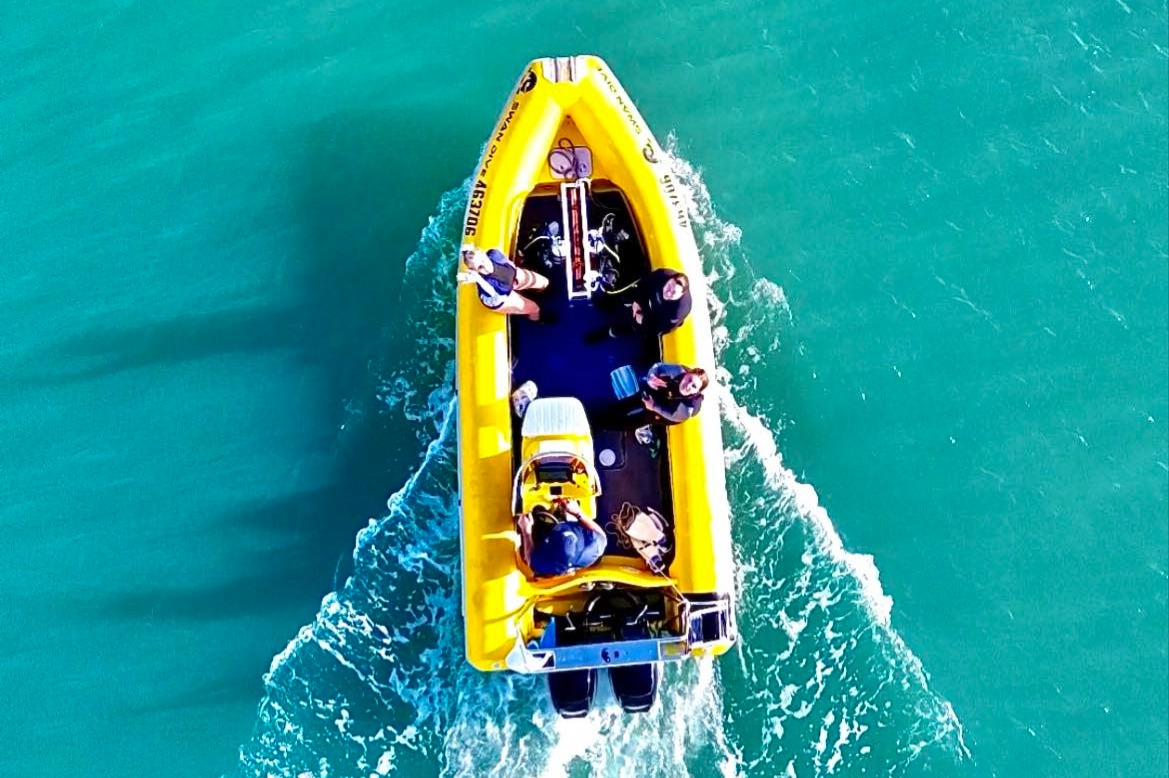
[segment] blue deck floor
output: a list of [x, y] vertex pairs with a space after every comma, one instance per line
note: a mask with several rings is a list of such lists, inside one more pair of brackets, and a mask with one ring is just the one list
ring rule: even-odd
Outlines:
[[[544, 315], [551, 314], [551, 322], [532, 322], [521, 316], [511, 316], [512, 389], [529, 380], [535, 382], [540, 397], [571, 396], [582, 400], [590, 419], [597, 453], [606, 448], [616, 453], [616, 462], [606, 469], [597, 461], [603, 492], [598, 502], [598, 518], [604, 526], [625, 502], [659, 511], [673, 527], [666, 446], [656, 451], [638, 442], [631, 431], [605, 428], [605, 416], [616, 403], [610, 376], [613, 369], [629, 364], [642, 371], [661, 358], [660, 338], [631, 337], [590, 340], [587, 334], [607, 326], [621, 315], [620, 306], [613, 308], [598, 292], [590, 299], [568, 300], [564, 264], [548, 268], [531, 250], [526, 256], [512, 256], [518, 264], [546, 275], [551, 283], [546, 291], [530, 296], [539, 303]], [[520, 224], [520, 246], [527, 244], [551, 221], [560, 221], [560, 205], [557, 195], [529, 197]], [[591, 214], [613, 212], [618, 224], [634, 235], [633, 223], [622, 198], [617, 192], [597, 192], [589, 203]], [[650, 266], [635, 236], [623, 242], [620, 248], [623, 284], [645, 274]], [[631, 550], [622, 547], [611, 526], [606, 526], [610, 539], [608, 554], [635, 555]]]

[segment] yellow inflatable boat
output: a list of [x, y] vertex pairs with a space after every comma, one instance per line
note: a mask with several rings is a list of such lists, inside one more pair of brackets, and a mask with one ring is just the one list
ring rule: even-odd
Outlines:
[[[598, 670], [606, 670], [616, 697], [628, 712], [652, 707], [663, 662], [726, 652], [736, 638], [733, 598], [734, 574], [720, 422], [716, 398], [708, 390], [701, 412], [679, 424], [629, 427], [611, 420], [622, 396], [637, 396], [636, 377], [657, 362], [714, 369], [707, 290], [681, 189], [662, 149], [608, 66], [594, 55], [537, 59], [526, 67], [487, 143], [472, 182], [463, 228], [464, 251], [487, 253], [548, 278], [546, 290], [518, 292], [539, 306], [540, 321], [492, 310], [499, 299], [480, 273], [462, 272], [457, 287], [457, 375], [462, 574], [467, 659], [480, 670], [548, 674], [553, 704], [564, 717], [587, 714], [598, 685]], [[595, 564], [549, 576], [536, 575], [522, 552], [523, 516], [552, 515], [546, 508], [574, 499], [585, 518], [606, 532], [605, 552]], [[651, 331], [605, 336], [606, 325], [631, 313], [627, 297], [653, 270], [679, 270], [687, 275], [693, 307], [680, 326], [662, 335]]]

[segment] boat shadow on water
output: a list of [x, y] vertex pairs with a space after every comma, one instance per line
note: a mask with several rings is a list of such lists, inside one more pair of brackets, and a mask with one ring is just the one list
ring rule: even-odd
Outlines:
[[[228, 577], [207, 575], [204, 583], [141, 581], [133, 588], [95, 603], [88, 598], [74, 609], [102, 620], [149, 622], [213, 622], [259, 616], [231, 650], [235, 656], [213, 680], [207, 678], [148, 710], [258, 700], [260, 678], [274, 654], [316, 611], [323, 596], [343, 584], [351, 570], [355, 535], [372, 517], [385, 514], [385, 499], [410, 475], [424, 449], [414, 424], [401, 413], [385, 413], [384, 376], [409, 373], [419, 356], [414, 334], [419, 320], [436, 318], [428, 299], [410, 287], [405, 264], [435, 208], [432, 193], [460, 180], [467, 161], [419, 155], [412, 148], [474, 148], [471, 136], [445, 116], [442, 121], [406, 120], [381, 113], [335, 115], [284, 141], [289, 148], [288, 244], [270, 249], [286, 255], [284, 275], [292, 303], [239, 307], [116, 328], [95, 329], [59, 341], [40, 363], [62, 366], [60, 372], [29, 376], [21, 382], [48, 388], [101, 379], [131, 370], [150, 370], [227, 355], [290, 354], [295, 369], [317, 383], [311, 395], [324, 400], [312, 417], [288, 420], [288, 426], [302, 430], [293, 439], [303, 447], [289, 455], [299, 465], [280, 496], [248, 502], [207, 518], [195, 531], [201, 547], [268, 546], [273, 551], [250, 556], [247, 570]], [[190, 558], [193, 543], [182, 542], [185, 566], [200, 566]]]

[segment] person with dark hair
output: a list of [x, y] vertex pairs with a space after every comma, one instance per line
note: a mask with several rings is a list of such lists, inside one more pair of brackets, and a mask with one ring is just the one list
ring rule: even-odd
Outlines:
[[688, 276], [678, 271], [665, 269], [658, 269], [651, 272], [621, 297], [621, 315], [618, 321], [609, 327], [589, 333], [588, 339], [594, 343], [607, 337], [619, 337], [639, 333], [663, 335], [675, 330], [684, 320], [691, 310], [692, 302]]
[[[531, 513], [521, 514], [516, 521], [521, 541], [520, 554], [535, 576], [542, 577], [566, 575], [595, 564], [602, 557], [607, 546], [607, 536], [603, 528], [594, 520], [584, 515], [577, 500], [569, 499], [556, 499], [551, 510], [538, 505]], [[533, 516], [540, 512], [539, 523]]]
[[703, 393], [709, 384], [709, 377], [705, 370], [671, 363], [656, 363], [638, 380], [639, 391], [630, 397], [620, 401], [609, 418], [610, 426], [625, 428], [633, 428], [652, 423], [671, 425], [685, 421], [699, 413], [703, 399]]

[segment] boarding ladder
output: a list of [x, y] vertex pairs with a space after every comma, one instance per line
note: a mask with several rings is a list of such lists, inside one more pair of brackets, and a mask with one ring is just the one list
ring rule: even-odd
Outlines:
[[570, 300], [590, 297], [596, 273], [593, 266], [593, 255], [588, 233], [587, 193], [591, 182], [588, 178], [561, 182], [561, 200], [563, 224], [563, 231], [568, 250], [565, 265], [567, 294]]

